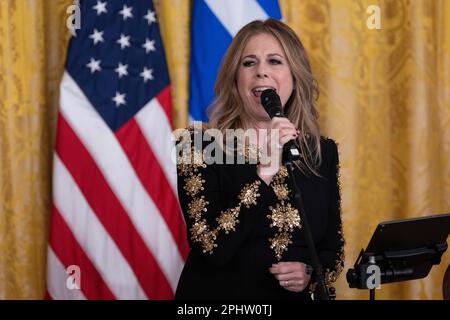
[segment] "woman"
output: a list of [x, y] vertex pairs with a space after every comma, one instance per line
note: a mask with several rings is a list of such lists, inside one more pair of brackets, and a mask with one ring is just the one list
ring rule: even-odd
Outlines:
[[[176, 299], [310, 299], [314, 284], [309, 266], [311, 262], [306, 245], [299, 213], [291, 200], [286, 168], [282, 164], [282, 148], [289, 140], [295, 140], [301, 155], [300, 160], [296, 162], [295, 177], [301, 191], [305, 209], [320, 261], [325, 271], [326, 285], [333, 283], [343, 268], [343, 244], [340, 211], [340, 199], [338, 179], [338, 155], [335, 141], [320, 136], [316, 106], [317, 89], [306, 53], [300, 41], [292, 29], [277, 20], [270, 19], [265, 21], [254, 21], [243, 27], [234, 38], [224, 58], [215, 87], [215, 98], [208, 127], [225, 134], [231, 129], [253, 130], [259, 133], [270, 132], [266, 139], [261, 135], [249, 135], [251, 144], [268, 153], [272, 157], [257, 157], [250, 147], [244, 150], [247, 162], [243, 164], [222, 164], [212, 161], [220, 153], [230, 156], [230, 150], [212, 152], [207, 156], [208, 145], [221, 139], [205, 138], [200, 146], [192, 143], [197, 135], [208, 136], [208, 131], [189, 129], [193, 139], [178, 144], [184, 148], [178, 160], [178, 192], [187, 225], [191, 249], [179, 281], [176, 294]], [[272, 88], [280, 97], [286, 118], [276, 117], [270, 119], [260, 102], [261, 91]], [[243, 153], [231, 151], [235, 158]], [[242, 139], [234, 139], [238, 144], [238, 150]]]

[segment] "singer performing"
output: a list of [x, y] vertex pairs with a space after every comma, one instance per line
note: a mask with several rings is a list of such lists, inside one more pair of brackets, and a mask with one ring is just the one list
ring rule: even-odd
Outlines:
[[[318, 90], [305, 49], [293, 30], [280, 21], [270, 19], [265, 21], [254, 21], [243, 27], [234, 38], [223, 60], [215, 86], [215, 99], [210, 109], [209, 124], [190, 126], [177, 142], [177, 156], [178, 194], [188, 230], [188, 238], [191, 249], [177, 286], [176, 299], [283, 299], [310, 300], [316, 288], [316, 282], [299, 209], [292, 197], [292, 190], [283, 161], [283, 149], [295, 155], [294, 178], [302, 193], [304, 214], [307, 218], [320, 263], [324, 269], [326, 286], [331, 286], [343, 269], [344, 255], [340, 200], [338, 151], [335, 141], [320, 135], [316, 102]], [[221, 163], [214, 161], [219, 153], [225, 158], [244, 158], [245, 162]], [[241, 135], [235, 133], [249, 130], [265, 134]]]

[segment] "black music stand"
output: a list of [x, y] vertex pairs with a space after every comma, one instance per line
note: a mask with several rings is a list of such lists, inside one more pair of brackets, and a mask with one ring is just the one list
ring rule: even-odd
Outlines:
[[424, 278], [428, 275], [433, 265], [439, 265], [441, 257], [448, 247], [446, 240], [450, 232], [450, 213], [431, 216], [382, 222], [377, 227], [366, 249], [361, 251], [356, 261], [353, 269], [349, 269], [347, 273], [347, 282], [351, 288], [370, 289], [370, 299], [375, 300], [375, 289], [370, 286], [368, 280], [373, 280], [374, 268], [370, 265], [376, 265], [379, 269], [380, 278], [378, 284], [390, 283]]

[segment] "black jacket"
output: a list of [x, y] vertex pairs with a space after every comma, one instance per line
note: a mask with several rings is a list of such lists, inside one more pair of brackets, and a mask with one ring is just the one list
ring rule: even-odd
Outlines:
[[[290, 200], [283, 191], [283, 186], [290, 190], [287, 178], [283, 178], [281, 169], [268, 186], [256, 173], [256, 164], [206, 164], [206, 158], [198, 158], [209, 144], [204, 141], [198, 149], [191, 143], [184, 142], [177, 145], [187, 147], [191, 154], [182, 153], [178, 158], [178, 195], [187, 225], [191, 249], [179, 281], [176, 293], [176, 299], [310, 299], [309, 290], [299, 293], [290, 292], [283, 288], [268, 270], [271, 265], [279, 261], [298, 261], [310, 263], [309, 257], [298, 213]], [[339, 165], [337, 146], [332, 139], [321, 138], [322, 163], [319, 169], [320, 177], [313, 175], [305, 176], [299, 169], [295, 168], [296, 180], [301, 192], [307, 217], [313, 236], [320, 260], [326, 273], [325, 275], [327, 286], [334, 282], [343, 268], [343, 241], [341, 221], [339, 179], [338, 175]], [[284, 251], [282, 245], [276, 245], [289, 240], [293, 241]], [[194, 160], [198, 162], [193, 164], [181, 163], [183, 159]], [[291, 217], [290, 221], [283, 221], [287, 214]]]

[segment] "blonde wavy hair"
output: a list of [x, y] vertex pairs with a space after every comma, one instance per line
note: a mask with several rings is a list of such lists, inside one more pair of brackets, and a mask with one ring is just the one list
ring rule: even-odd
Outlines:
[[296, 142], [302, 157], [298, 167], [305, 173], [311, 173], [318, 175], [317, 170], [321, 162], [320, 138], [321, 139], [316, 102], [319, 93], [317, 83], [313, 76], [308, 56], [305, 49], [297, 35], [289, 26], [275, 19], [269, 19], [264, 21], [253, 21], [243, 27], [234, 38], [225, 55], [215, 84], [215, 99], [208, 111], [210, 120], [208, 127], [216, 128], [225, 133], [225, 129], [234, 129], [247, 128], [248, 118], [244, 103], [239, 94], [237, 84], [237, 76], [244, 49], [250, 38], [259, 34], [268, 34], [274, 36], [279, 42], [283, 49], [293, 77], [294, 89], [284, 108], [285, 115], [301, 132]]

